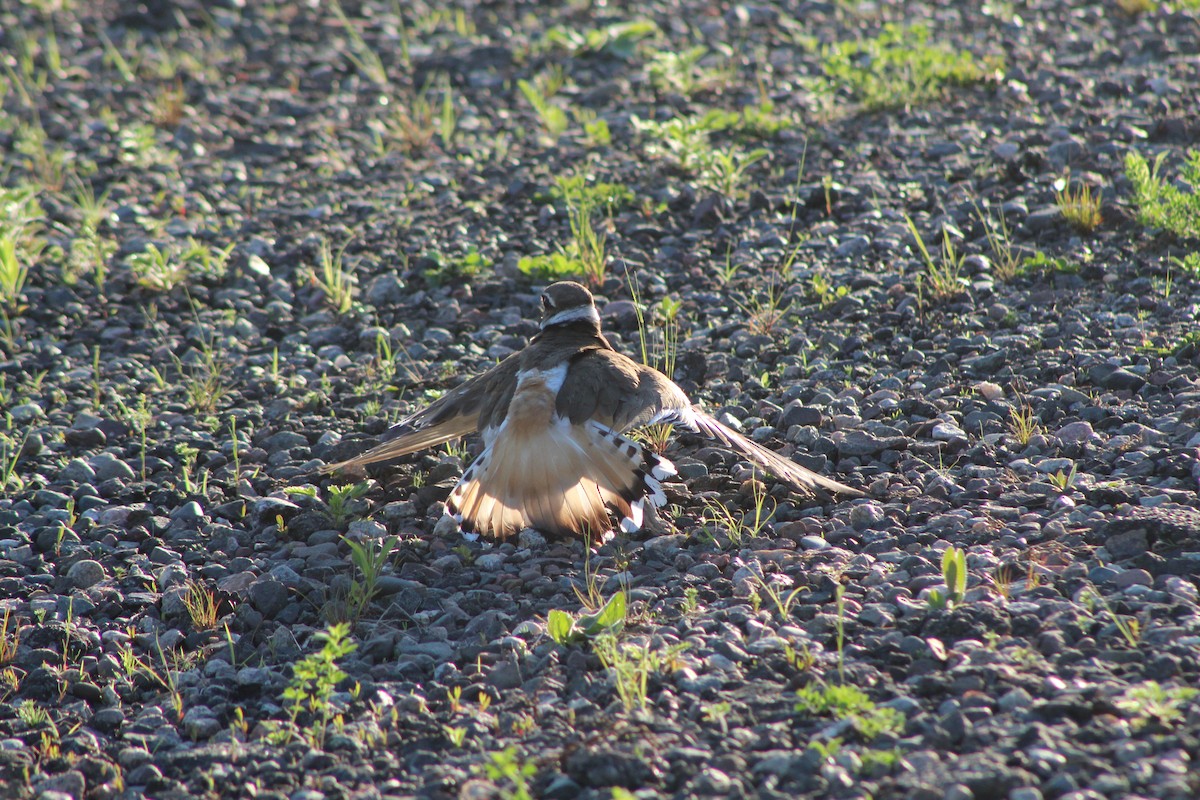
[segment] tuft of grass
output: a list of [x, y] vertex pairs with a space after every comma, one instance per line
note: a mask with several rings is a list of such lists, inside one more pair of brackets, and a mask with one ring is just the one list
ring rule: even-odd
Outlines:
[[769, 497], [765, 484], [755, 478], [752, 482], [752, 510], [747, 512], [735, 512], [719, 501], [708, 498], [703, 499], [705, 508], [702, 516], [708, 536], [716, 541], [715, 530], [723, 530], [731, 547], [740, 547], [745, 539], [759, 536], [769, 523], [775, 511], [775, 501]]
[[983, 81], [992, 67], [977, 60], [969, 51], [956, 49], [948, 44], [931, 42], [929, 29], [923, 24], [904, 26], [889, 23], [874, 37], [851, 42], [839, 42], [822, 49], [822, 66], [827, 83], [826, 92], [831, 95], [839, 88], [850, 92], [869, 110], [896, 108], [925, 103], [942, 97], [950, 87], [969, 85]]
[[936, 300], [945, 300], [958, 296], [969, 283], [961, 274], [965, 255], [958, 252], [953, 243], [949, 230], [943, 229], [941, 246], [937, 260], [932, 256], [919, 233], [912, 219], [906, 214], [905, 219], [911, 233], [925, 264], [926, 271], [918, 277], [918, 291], [924, 297], [926, 287], [930, 296]]
[[[637, 280], [631, 275], [626, 276], [637, 319], [641, 362], [658, 370], [669, 377], [673, 375], [677, 355], [678, 339], [678, 314], [680, 303], [667, 297], [663, 298], [650, 317], [654, 324], [647, 320], [643, 307]], [[661, 454], [665, 451], [674, 427], [669, 424], [657, 424], [643, 428], [638, 435], [654, 452]]]
[[1013, 242], [1008, 224], [1002, 213], [996, 216], [986, 215], [977, 203], [976, 213], [983, 227], [985, 236], [992, 254], [993, 271], [996, 278], [1003, 281], [1010, 281], [1019, 274], [1021, 262], [1019, 253]]
[[609, 670], [622, 705], [627, 712], [637, 709], [644, 711], [648, 703], [649, 678], [653, 675], [674, 669], [677, 657], [688, 647], [688, 643], [682, 642], [655, 650], [648, 644], [621, 643], [614, 634], [604, 634], [594, 639], [593, 648], [603, 667]]
[[215, 630], [219, 618], [218, 604], [215, 594], [212, 589], [196, 581], [189, 581], [186, 593], [183, 597], [183, 601], [193, 627], [196, 631]]
[[1055, 198], [1056, 204], [1065, 220], [1081, 233], [1090, 233], [1100, 225], [1102, 220], [1100, 208], [1101, 204], [1101, 195], [1097, 190], [1094, 194], [1091, 187], [1085, 184], [1078, 184], [1072, 188], [1069, 173], [1055, 182]]
[[356, 69], [364, 78], [381, 87], [388, 87], [389, 81], [386, 69], [379, 54], [367, 44], [354, 22], [350, 20], [337, 0], [331, 0], [328, 6], [348, 36], [350, 46], [345, 51], [347, 57]]
[[335, 252], [328, 240], [322, 240], [318, 254], [319, 272], [314, 272], [312, 279], [320, 289], [330, 307], [338, 314], [346, 314], [353, 308], [356, 280], [352, 271], [343, 268], [343, 256], [348, 242]]
[[1125, 160], [1126, 175], [1132, 184], [1134, 201], [1138, 222], [1148, 227], [1163, 229], [1181, 238], [1200, 237], [1200, 149], [1189, 150], [1179, 181], [1189, 187], [1188, 192], [1159, 176], [1165, 155], [1161, 153], [1150, 167], [1144, 157], [1135, 152], [1128, 153]]
[[15, 660], [19, 647], [21, 636], [19, 619], [13, 617], [11, 608], [6, 608], [0, 621], [0, 667], [7, 667]]

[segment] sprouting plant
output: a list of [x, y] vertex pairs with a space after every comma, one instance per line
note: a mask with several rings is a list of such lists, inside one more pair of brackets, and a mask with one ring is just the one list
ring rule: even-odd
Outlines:
[[1171, 728], [1184, 718], [1184, 707], [1193, 702], [1200, 693], [1200, 689], [1184, 686], [1165, 687], [1153, 680], [1128, 687], [1113, 703], [1120, 710], [1130, 715], [1132, 726], [1136, 731], [1153, 722], [1165, 728]]
[[813, 716], [831, 716], [836, 719], [849, 719], [855, 731], [868, 743], [884, 733], [897, 733], [904, 728], [904, 717], [897, 709], [877, 706], [866, 693], [854, 686], [825, 684], [805, 686], [797, 692], [796, 711]]
[[351, 586], [347, 600], [347, 611], [350, 620], [358, 620], [379, 591], [378, 581], [399, 540], [396, 536], [388, 536], [381, 542], [369, 541], [361, 544], [347, 538], [343, 538], [350, 549], [351, 559], [355, 566], [358, 574]]
[[11, 608], [6, 608], [0, 620], [0, 667], [7, 667], [15, 660], [20, 643], [21, 635], [18, 619], [13, 616]]
[[1072, 188], [1069, 173], [1054, 183], [1056, 204], [1065, 219], [1080, 232], [1089, 233], [1101, 224], [1101, 196], [1099, 192], [1093, 193], [1092, 188], [1084, 183]]
[[358, 648], [356, 644], [349, 639], [350, 629], [347, 624], [334, 624], [325, 631], [315, 633], [312, 638], [320, 645], [320, 649], [297, 662], [293, 669], [293, 676], [288, 687], [283, 690], [283, 700], [289, 704], [290, 721], [294, 727], [301, 713], [309, 713], [315, 718], [307, 732], [307, 739], [311, 745], [318, 748], [323, 745], [329, 721], [338, 715], [331, 698], [338, 684], [348, 676], [338, 665], [338, 661]]
[[335, 527], [342, 528], [353, 514], [361, 513], [363, 504], [357, 503], [370, 491], [370, 483], [364, 481], [354, 484], [334, 485], [328, 486], [326, 507]]
[[673, 668], [676, 659], [689, 645], [685, 642], [676, 643], [657, 651], [648, 644], [621, 643], [615, 634], [605, 633], [593, 640], [593, 649], [604, 667], [609, 670], [614, 680], [618, 695], [626, 712], [637, 708], [645, 711], [648, 698], [649, 679], [651, 675]]
[[1081, 599], [1093, 604], [1097, 603], [1101, 605], [1117, 630], [1130, 647], [1137, 647], [1141, 640], [1142, 632], [1140, 621], [1135, 617], [1127, 617], [1117, 614], [1107, 600], [1094, 587], [1090, 587], [1081, 594]]
[[582, 615], [577, 618], [562, 610], [552, 609], [547, 616], [547, 634], [559, 645], [568, 645], [586, 639], [594, 638], [603, 634], [619, 632], [624, 626], [627, 618], [627, 599], [624, 591], [616, 593], [600, 608], [595, 613]]
[[[650, 325], [644, 312], [637, 280], [633, 275], [627, 273], [627, 281], [633, 302], [638, 325], [640, 352], [642, 363], [655, 368], [670, 377], [674, 372], [678, 341], [678, 325], [676, 321], [681, 303], [664, 297], [660, 305], [658, 314], [653, 317], [657, 324]], [[671, 424], [662, 423], [644, 427], [638, 434], [655, 453], [664, 453], [674, 428]]]
[[557, 72], [550, 71], [537, 76], [533, 81], [519, 80], [518, 87], [522, 94], [534, 109], [543, 127], [552, 139], [556, 139], [565, 132], [569, 124], [568, 114], [561, 107], [552, 101], [553, 96], [561, 86], [564, 79], [560, 67]]
[[1143, 156], [1132, 151], [1126, 155], [1125, 170], [1133, 189], [1133, 201], [1137, 208], [1137, 220], [1147, 227], [1161, 228], [1180, 238], [1200, 236], [1200, 149], [1189, 150], [1179, 181], [1191, 190], [1185, 191], [1174, 183], [1161, 177], [1160, 172], [1166, 153], [1159, 154], [1151, 168]]
[[736, 513], [719, 501], [708, 498], [704, 501], [705, 509], [703, 518], [715, 528], [723, 530], [730, 544], [735, 547], [740, 547], [745, 538], [757, 537], [764, 531], [775, 511], [775, 501], [768, 495], [766, 487], [761, 481], [755, 480], [752, 487], [752, 495], [753, 507], [751, 512]]
[[690, 614], [696, 611], [698, 607], [698, 589], [694, 586], [687, 586], [684, 591], [684, 598], [682, 606], [682, 611], [686, 614]]
[[951, 607], [961, 603], [966, 591], [967, 579], [965, 550], [950, 546], [943, 554], [941, 565], [943, 579], [946, 586], [946, 592], [944, 596], [939, 590], [933, 590], [929, 596], [929, 602], [932, 607], [939, 608]]
[[1027, 401], [1023, 400], [1018, 408], [1013, 409], [1010, 413], [1008, 427], [1015, 440], [1023, 447], [1027, 446], [1032, 437], [1041, 431], [1040, 421], [1032, 407]]
[[834, 285], [823, 272], [815, 272], [810, 276], [808, 291], [810, 296], [816, 299], [821, 308], [828, 308], [847, 295], [851, 287], [844, 285]]
[[582, 31], [562, 26], [555, 26], [546, 31], [543, 42], [545, 48], [561, 48], [573, 55], [588, 53], [602, 54], [626, 60], [634, 56], [640, 42], [658, 34], [659, 28], [655, 22], [645, 19], [634, 19]]
[[518, 760], [518, 752], [516, 746], [512, 746], [502, 751], [490, 754], [488, 763], [484, 765], [485, 774], [492, 782], [503, 782], [503, 786], [497, 786], [500, 796], [505, 800], [533, 800], [530, 783], [537, 773], [535, 765], [528, 761], [523, 762]]
[[786, 587], [781, 588], [779, 579], [787, 576], [771, 576], [777, 579], [766, 578], [755, 574], [753, 580], [766, 597], [771, 600], [780, 619], [787, 620], [790, 616], [791, 608], [802, 593], [809, 590], [804, 586], [799, 586], [784, 594]]
[[343, 257], [348, 242], [335, 252], [328, 240], [322, 239], [318, 255], [319, 272], [313, 274], [313, 279], [321, 290], [331, 308], [341, 315], [352, 310], [356, 279], [352, 271], [343, 269]]
[[196, 581], [189, 581], [187, 591], [183, 598], [184, 605], [194, 628], [201, 631], [215, 629], [219, 618], [219, 605], [213, 590]]
[[754, 291], [745, 303], [737, 302], [747, 316], [747, 330], [756, 335], [771, 335], [784, 320], [790, 308], [791, 301], [787, 296], [788, 287], [783, 285], [783, 281], [777, 272], [772, 271], [761, 291]]
[[1005, 281], [1011, 280], [1019, 274], [1021, 260], [1018, 250], [1013, 244], [1010, 230], [1007, 221], [1002, 213], [994, 217], [985, 214], [976, 203], [976, 213], [984, 230], [985, 237], [992, 254], [993, 271], [997, 279]]
[[331, 11], [337, 19], [350, 40], [350, 47], [344, 51], [354, 66], [363, 77], [382, 87], [387, 87], [389, 83], [387, 71], [378, 53], [367, 44], [354, 23], [347, 17], [338, 0], [332, 0], [329, 5]]
[[925, 287], [929, 288], [930, 295], [937, 300], [943, 300], [959, 295], [969, 283], [961, 274], [965, 255], [958, 252], [953, 243], [949, 230], [944, 229], [942, 233], [942, 243], [938, 260], [934, 259], [930, 253], [911, 218], [905, 214], [906, 222], [926, 266], [926, 271], [918, 277], [918, 289], [923, 296]]
[[674, 92], [684, 95], [690, 95], [700, 86], [697, 74], [700, 62], [709, 52], [705, 46], [696, 46], [677, 51], [669, 50], [658, 51], [651, 54], [646, 69], [651, 84], [659, 92]]
[[1056, 488], [1061, 492], [1067, 492], [1074, 486], [1077, 475], [1077, 471], [1078, 465], [1073, 463], [1069, 472], [1064, 473], [1061, 469], [1054, 474], [1047, 475], [1047, 480]]

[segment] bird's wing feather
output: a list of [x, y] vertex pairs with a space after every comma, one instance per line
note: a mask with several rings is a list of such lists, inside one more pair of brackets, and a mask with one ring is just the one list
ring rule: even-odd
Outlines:
[[321, 471], [327, 473], [393, 459], [473, 433], [480, 429], [498, 425], [505, 415], [512, 398], [520, 362], [519, 353], [510, 356], [486, 372], [467, 381], [424, 408], [404, 419], [383, 434], [384, 441], [356, 457], [324, 467]]
[[738, 452], [754, 463], [803, 491], [808, 492], [818, 488], [830, 492], [852, 497], [862, 497], [862, 492], [819, 474], [751, 441], [694, 406], [682, 408], [668, 409], [659, 413], [649, 424], [668, 423], [682, 426], [694, 432], [716, 440]]

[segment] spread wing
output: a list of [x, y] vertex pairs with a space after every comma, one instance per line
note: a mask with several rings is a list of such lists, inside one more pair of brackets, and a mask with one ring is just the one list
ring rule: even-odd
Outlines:
[[488, 371], [465, 382], [426, 407], [403, 420], [383, 434], [384, 442], [353, 458], [323, 467], [322, 472], [327, 473], [393, 459], [435, 446], [498, 424], [505, 416], [514, 391], [519, 364], [519, 352], [508, 357]]
[[620, 432], [648, 425], [666, 423], [682, 426], [693, 432], [715, 440], [804, 492], [818, 489], [849, 496], [862, 496], [860, 491], [812, 471], [744, 437], [691, 403], [683, 391], [660, 372], [612, 350], [598, 349], [586, 351], [573, 361], [562, 389], [557, 398], [557, 410], [562, 415], [570, 415], [572, 423], [579, 425], [591, 418]]

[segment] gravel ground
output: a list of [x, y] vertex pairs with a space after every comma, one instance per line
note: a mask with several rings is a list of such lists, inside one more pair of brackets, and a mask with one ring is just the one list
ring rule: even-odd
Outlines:
[[[1200, 131], [1200, 11], [1180, 2], [1130, 15], [1113, 3], [791, 3], [748, 5], [467, 2], [448, 12], [419, 3], [306, 4], [30, 0], [0, 5], [0, 137], [6, 234], [32, 266], [20, 293], [2, 298], [0, 500], [0, 795], [31, 798], [618, 797], [1192, 798], [1200, 794], [1200, 615], [1200, 432], [1200, 279], [1183, 266], [1200, 242], [1139, 223], [1124, 158], [1137, 152], [1173, 181]], [[442, 502], [478, 443], [410, 457], [343, 497], [318, 468], [362, 449], [392, 422], [527, 342], [541, 277], [523, 259], [569, 249], [572, 207], [554, 189], [572, 174], [628, 187], [595, 221], [604, 237], [606, 274], [593, 278], [607, 331], [625, 352], [640, 353], [635, 286], [653, 338], [677, 329], [676, 381], [753, 438], [869, 493], [864, 499], [815, 505], [697, 438], [679, 437], [665, 451], [681, 468], [664, 513], [643, 532], [592, 551], [529, 531], [499, 547], [468, 541], [441, 519]], [[834, 46], [896, 31], [918, 43], [917, 22], [959, 71], [932, 87], [871, 87], [851, 79], [889, 54], [851, 53], [837, 70]], [[614, 596], [628, 600], [622, 626], [580, 621], [570, 642], [547, 635], [552, 610], [578, 618]], [[1062, 182], [1098, 193], [1101, 221], [1090, 231], [1065, 218], [1054, 194]], [[652, 125], [734, 111], [725, 128], [686, 141]], [[354, 649], [319, 668], [320, 631], [347, 620]], [[964, 550], [967, 587], [950, 598], [941, 563]], [[931, 277], [906, 215], [938, 264], [962, 261], [944, 286]], [[352, 278], [356, 293], [339, 307], [324, 267]], [[382, 551], [374, 584], [351, 556]]]

